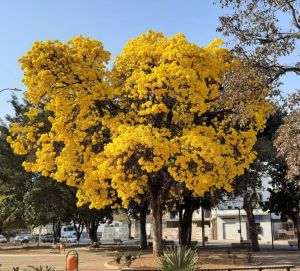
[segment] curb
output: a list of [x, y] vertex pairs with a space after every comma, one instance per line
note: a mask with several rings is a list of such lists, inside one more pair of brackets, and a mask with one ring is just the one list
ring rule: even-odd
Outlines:
[[111, 262], [111, 260], [109, 261], [107, 261], [104, 263], [104, 267], [105, 267], [111, 270], [120, 270], [120, 268], [114, 265], [109, 264], [109, 262]]

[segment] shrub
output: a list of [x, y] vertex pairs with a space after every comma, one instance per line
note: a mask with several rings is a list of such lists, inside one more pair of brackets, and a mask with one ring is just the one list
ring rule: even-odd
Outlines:
[[198, 258], [196, 252], [189, 248], [187, 248], [183, 246], [180, 246], [167, 250], [164, 256], [160, 257], [161, 267], [162, 265], [162, 271], [199, 271], [198, 264]]
[[118, 251], [114, 258], [115, 262], [118, 264], [122, 263], [121, 262], [122, 256], [123, 255], [119, 252]]
[[131, 253], [125, 252], [124, 256], [125, 260], [127, 266], [129, 267], [131, 264], [136, 258], [136, 256], [129, 254]]
[[44, 266], [46, 267], [40, 266], [36, 266], [38, 267], [32, 266], [27, 266], [31, 269], [28, 270], [37, 271], [54, 271], [55, 269], [55, 267], [49, 266]]

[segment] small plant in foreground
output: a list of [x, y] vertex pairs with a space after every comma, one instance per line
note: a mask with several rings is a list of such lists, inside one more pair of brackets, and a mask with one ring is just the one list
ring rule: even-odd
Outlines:
[[118, 264], [122, 263], [121, 262], [122, 256], [123, 255], [119, 252], [118, 251], [114, 258], [115, 262]]
[[161, 266], [162, 266], [161, 270], [164, 271], [199, 271], [198, 264], [198, 258], [196, 252], [189, 248], [187, 248], [183, 246], [180, 246], [167, 250], [164, 256], [160, 257]]
[[136, 256], [133, 255], [127, 252], [126, 251], [124, 255], [125, 261], [127, 266], [129, 267], [134, 260], [136, 259]]
[[37, 271], [54, 271], [55, 269], [55, 267], [49, 266], [44, 266], [46, 267], [42, 266], [36, 266], [38, 267], [32, 266], [27, 266], [31, 269], [28, 270]]
[[136, 254], [136, 258], [140, 258], [142, 253], [142, 250], [139, 250]]

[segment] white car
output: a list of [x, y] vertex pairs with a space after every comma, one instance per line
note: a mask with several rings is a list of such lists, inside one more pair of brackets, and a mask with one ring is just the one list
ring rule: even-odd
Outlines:
[[29, 243], [30, 239], [29, 241], [30, 238], [26, 236], [17, 236], [14, 238], [14, 242], [17, 243]]
[[5, 236], [4, 235], [0, 235], [0, 243], [7, 243], [7, 240]]
[[77, 241], [77, 240], [76, 236], [72, 235], [69, 235], [65, 236], [61, 236], [60, 241], [60, 242], [69, 243], [76, 243]]

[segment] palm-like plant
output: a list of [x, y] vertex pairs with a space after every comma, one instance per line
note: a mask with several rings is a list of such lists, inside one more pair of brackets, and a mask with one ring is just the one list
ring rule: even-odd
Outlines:
[[160, 257], [161, 267], [162, 265], [162, 271], [199, 271], [198, 264], [198, 258], [196, 252], [189, 248], [187, 248], [183, 246], [179, 246], [171, 249], [168, 249], [164, 256]]
[[31, 269], [28, 270], [37, 271], [54, 271], [55, 269], [55, 267], [49, 266], [27, 266]]

